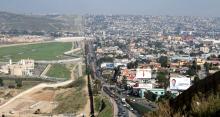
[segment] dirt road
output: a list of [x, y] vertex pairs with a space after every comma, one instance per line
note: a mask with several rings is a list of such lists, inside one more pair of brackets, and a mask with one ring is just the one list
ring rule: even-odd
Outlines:
[[[90, 111], [91, 113], [90, 106], [90, 102], [89, 95], [86, 96], [87, 100], [86, 102], [87, 102], [83, 110], [78, 113], [80, 113], [84, 115], [86, 117], [90, 117]], [[84, 90], [86, 94], [89, 94], [88, 89], [87, 85], [88, 87], [88, 80], [86, 75], [84, 78], [86, 82], [86, 84], [84, 88], [83, 87], [83, 92]]]
[[53, 84], [50, 84], [42, 83], [19, 94], [11, 99], [7, 102], [0, 106], [0, 114], [6, 114], [10, 115], [10, 113], [14, 113], [10, 116], [14, 115], [12, 116], [20, 115], [21, 112], [26, 114], [29, 113], [33, 114], [35, 109], [34, 107], [42, 108], [42, 110], [47, 111], [51, 111], [55, 104], [53, 104], [52, 100], [53, 100], [55, 92], [56, 91], [50, 90], [43, 90], [45, 89], [52, 88], [56, 88], [61, 86], [65, 86], [73, 82], [74, 80], [74, 71], [76, 67], [74, 67], [71, 71], [71, 76], [70, 80]]

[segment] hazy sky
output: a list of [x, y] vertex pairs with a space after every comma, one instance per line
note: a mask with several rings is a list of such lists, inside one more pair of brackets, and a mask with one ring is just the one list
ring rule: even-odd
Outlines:
[[133, 14], [156, 15], [179, 15], [202, 16], [216, 16], [220, 17], [220, 0], [0, 0], [0, 11], [6, 11], [18, 13], [48, 14], [48, 13], [71, 14]]

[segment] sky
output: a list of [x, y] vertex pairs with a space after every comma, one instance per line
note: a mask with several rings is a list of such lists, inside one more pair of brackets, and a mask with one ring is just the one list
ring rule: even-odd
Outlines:
[[138, 14], [143, 15], [157, 15], [192, 16], [215, 16], [220, 17], [220, 0], [0, 0], [0, 11], [4, 11], [17, 13], [36, 14], [77, 14], [81, 15], [86, 14], [108, 14], [106, 15], [115, 14], [130, 14], [134, 15]]

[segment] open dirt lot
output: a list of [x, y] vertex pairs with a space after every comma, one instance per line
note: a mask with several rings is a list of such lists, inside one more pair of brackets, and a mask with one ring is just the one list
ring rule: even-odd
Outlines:
[[[70, 88], [57, 88], [59, 87], [63, 87], [67, 86], [72, 83], [75, 85], [73, 85], [74, 90], [78, 90], [80, 90], [76, 92], [74, 91], [74, 93], [77, 97], [77, 92], [81, 94], [81, 95], [85, 95], [86, 101], [87, 99], [84, 109], [81, 110], [80, 113], [84, 113], [87, 117], [89, 115], [90, 111], [90, 110], [87, 93], [88, 93], [86, 86], [88, 85], [84, 84], [82, 88], [82, 81], [86, 82], [86, 80], [77, 80], [75, 78], [75, 72], [74, 72], [76, 67], [74, 67], [71, 71], [71, 76], [70, 80], [67, 81], [54, 84], [50, 84], [42, 83], [38, 85], [19, 94], [11, 99], [7, 102], [3, 104], [0, 104], [0, 115], [4, 114], [7, 117], [31, 117], [50, 116], [51, 114], [55, 114], [54, 110], [58, 105], [58, 103], [55, 98], [59, 95], [66, 96], [63, 94], [67, 95], [69, 90], [73, 90], [69, 87]], [[61, 117], [64, 115], [60, 114], [62, 115], [54, 115], [57, 117]], [[40, 113], [41, 114], [33, 114], [37, 112], [36, 111]], [[76, 83], [73, 83], [75, 80]], [[81, 92], [86, 92], [84, 93]]]
[[43, 113], [51, 113], [52, 109], [55, 107], [55, 103], [53, 101], [54, 96], [55, 92], [54, 90], [45, 90], [39, 89], [22, 96], [21, 97], [16, 99], [10, 104], [9, 104], [0, 110], [0, 113], [5, 113], [6, 115], [15, 116], [22, 116], [31, 115], [38, 109], [40, 109], [40, 112]]

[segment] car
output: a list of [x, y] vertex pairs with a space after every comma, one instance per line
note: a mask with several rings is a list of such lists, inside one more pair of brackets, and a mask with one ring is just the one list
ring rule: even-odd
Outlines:
[[9, 111], [10, 114], [14, 114], [14, 111], [12, 110]]
[[150, 103], [149, 106], [153, 107], [154, 105]]
[[132, 112], [134, 109], [130, 107], [131, 108], [129, 108]]

